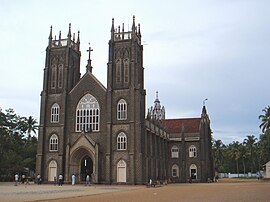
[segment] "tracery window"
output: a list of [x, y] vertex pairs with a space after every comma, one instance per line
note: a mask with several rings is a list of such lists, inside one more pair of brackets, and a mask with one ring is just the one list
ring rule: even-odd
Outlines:
[[51, 122], [54, 123], [58, 123], [59, 121], [59, 113], [60, 109], [59, 111], [60, 108], [58, 104], [56, 103], [55, 102], [51, 108]]
[[178, 147], [174, 145], [171, 149], [171, 158], [179, 158], [179, 148]]
[[189, 147], [189, 157], [197, 157], [196, 147], [193, 145]]
[[99, 131], [99, 129], [100, 109], [99, 104], [95, 97], [89, 94], [87, 94], [83, 97], [82, 97], [77, 106], [76, 111], [76, 132], [87, 131]]
[[50, 144], [49, 150], [52, 151], [58, 151], [58, 138], [56, 134], [53, 134], [50, 139], [50, 142], [49, 146]]
[[127, 148], [127, 137], [125, 133], [121, 132], [117, 137], [117, 150], [126, 150]]
[[125, 100], [123, 99], [122, 99], [118, 102], [117, 107], [117, 120], [126, 120], [127, 118], [127, 104]]

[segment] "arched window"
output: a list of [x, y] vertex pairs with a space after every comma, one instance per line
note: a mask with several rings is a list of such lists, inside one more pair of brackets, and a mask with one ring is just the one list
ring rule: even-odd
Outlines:
[[51, 122], [54, 123], [58, 123], [59, 121], [59, 110], [60, 108], [58, 104], [56, 103], [55, 102], [51, 108]]
[[171, 149], [171, 158], [179, 158], [179, 148], [178, 147], [174, 145]]
[[53, 134], [50, 139], [50, 145], [49, 150], [52, 151], [58, 151], [58, 138], [56, 134]]
[[179, 177], [179, 169], [178, 165], [174, 164], [172, 167], [172, 177]]
[[191, 164], [193, 165], [190, 165], [190, 175], [191, 179], [197, 179], [197, 166], [195, 164]]
[[118, 102], [117, 107], [117, 119], [120, 120], [126, 120], [127, 118], [127, 104], [125, 100], [123, 99], [122, 99]]
[[87, 94], [83, 97], [82, 97], [77, 106], [76, 111], [76, 132], [87, 131], [99, 131], [99, 121], [100, 115], [99, 117], [100, 111], [100, 109], [99, 104], [95, 97], [89, 94]]
[[117, 150], [126, 150], [127, 148], [127, 137], [125, 133], [121, 132], [117, 137]]
[[189, 147], [189, 157], [196, 157], [197, 156], [196, 147], [193, 145]]
[[117, 182], [126, 182], [126, 162], [124, 160], [120, 160], [117, 165]]

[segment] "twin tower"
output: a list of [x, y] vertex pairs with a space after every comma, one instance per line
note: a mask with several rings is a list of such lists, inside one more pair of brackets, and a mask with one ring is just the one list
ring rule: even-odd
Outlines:
[[48, 45], [46, 49], [46, 58], [44, 71], [43, 88], [41, 93], [40, 122], [37, 153], [36, 172], [46, 182], [53, 182], [61, 173], [67, 182], [71, 181], [71, 176], [75, 174], [77, 183], [84, 182], [88, 174], [94, 183], [117, 184], [143, 184], [151, 180], [185, 182], [191, 178], [196, 181], [205, 181], [213, 176], [211, 149], [211, 135], [210, 122], [204, 105], [201, 118], [181, 119], [165, 119], [165, 109], [161, 108], [158, 95], [155, 102], [155, 107], [150, 110], [146, 117], [145, 108], [145, 100], [146, 92], [144, 86], [143, 47], [141, 43], [141, 34], [140, 25], [135, 25], [135, 16], [130, 30], [126, 31], [114, 25], [114, 19], [112, 20], [111, 35], [109, 42], [109, 54], [107, 66], [107, 88], [93, 75], [91, 61], [91, 46], [89, 50], [89, 57], [85, 73], [81, 75], [80, 33], [78, 32], [77, 38], [71, 34], [71, 25], [68, 31], [67, 38], [63, 38], [60, 31], [58, 39], [53, 38], [52, 27], [50, 31]]

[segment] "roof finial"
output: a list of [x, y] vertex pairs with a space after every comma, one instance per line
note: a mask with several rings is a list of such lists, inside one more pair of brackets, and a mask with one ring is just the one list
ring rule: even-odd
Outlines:
[[90, 42], [89, 45], [89, 49], [86, 51], [89, 52], [89, 56], [88, 63], [86, 67], [86, 71], [88, 72], [89, 71], [92, 73], [91, 59], [91, 51], [93, 51], [93, 50], [90, 45]]

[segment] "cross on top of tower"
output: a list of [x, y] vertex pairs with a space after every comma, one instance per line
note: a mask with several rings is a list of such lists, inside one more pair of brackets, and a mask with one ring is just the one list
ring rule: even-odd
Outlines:
[[89, 56], [88, 63], [86, 67], [86, 71], [90, 71], [92, 74], [92, 69], [93, 67], [91, 65], [91, 51], [93, 51], [93, 50], [90, 45], [90, 42], [89, 45], [89, 49], [86, 51], [89, 52]]

